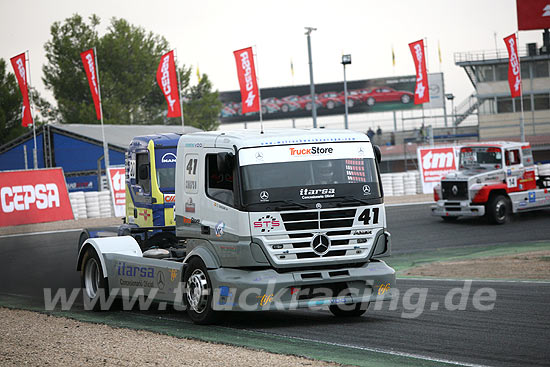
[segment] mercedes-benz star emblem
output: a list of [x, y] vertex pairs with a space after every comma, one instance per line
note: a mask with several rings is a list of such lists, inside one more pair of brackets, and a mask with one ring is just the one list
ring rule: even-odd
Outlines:
[[455, 194], [455, 197], [458, 193], [458, 187], [455, 185], [453, 185], [451, 190], [454, 196]]
[[270, 200], [269, 199], [269, 193], [267, 191], [263, 191], [259, 193], [261, 194], [259, 195], [261, 200], [264, 201]]
[[157, 287], [161, 290], [163, 289], [165, 285], [165, 281], [163, 272], [161, 271], [159, 271], [157, 275]]
[[316, 207], [317, 209], [321, 209], [322, 208], [322, 204], [320, 203], [316, 203]]
[[319, 234], [321, 235], [317, 235], [312, 239], [311, 244], [311, 246], [313, 250], [313, 252], [320, 256], [324, 255], [329, 251], [330, 247], [330, 241], [329, 237], [323, 234]]
[[259, 152], [257, 152], [255, 156], [256, 160], [260, 161], [263, 160], [263, 153]]
[[363, 189], [364, 194], [370, 194], [371, 190], [371, 189], [369, 185], [363, 185], [362, 191]]

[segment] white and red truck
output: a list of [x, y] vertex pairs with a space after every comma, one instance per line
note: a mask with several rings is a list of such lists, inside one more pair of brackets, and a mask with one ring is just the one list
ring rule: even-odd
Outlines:
[[440, 216], [446, 221], [452, 221], [462, 216], [467, 217], [486, 215], [492, 223], [503, 224], [509, 220], [511, 213], [515, 213], [550, 208], [550, 165], [535, 165], [533, 158], [530, 144], [517, 142], [484, 142], [463, 145], [460, 150], [458, 171], [447, 174], [434, 189], [434, 199], [436, 203], [431, 209], [432, 216]]

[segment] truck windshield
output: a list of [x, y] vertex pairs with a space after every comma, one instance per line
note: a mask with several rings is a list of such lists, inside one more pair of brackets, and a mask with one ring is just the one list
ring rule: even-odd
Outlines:
[[380, 198], [380, 187], [374, 158], [367, 158], [355, 159], [333, 159], [306, 161], [265, 163], [242, 166], [243, 194], [244, 205], [255, 204], [266, 204], [270, 202], [291, 202], [301, 204], [315, 204], [321, 202], [332, 203], [336, 205], [344, 198], [349, 201], [351, 199], [357, 199], [361, 201]]
[[463, 147], [460, 152], [460, 168], [488, 165], [494, 166], [502, 164], [502, 153], [500, 148], [496, 147]]
[[156, 163], [155, 161], [156, 169], [156, 175], [159, 188], [163, 191], [173, 192], [175, 187], [175, 176], [176, 154], [176, 147], [169, 147], [165, 148], [156, 148], [155, 151]]

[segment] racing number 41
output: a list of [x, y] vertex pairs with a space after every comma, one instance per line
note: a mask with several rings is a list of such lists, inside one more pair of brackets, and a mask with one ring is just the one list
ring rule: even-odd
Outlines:
[[188, 174], [193, 175], [197, 174], [196, 173], [197, 165], [197, 159], [190, 159], [186, 167]]
[[372, 209], [372, 217], [371, 214], [371, 209], [369, 208], [365, 209], [360, 215], [358, 219], [358, 220], [363, 222], [364, 225], [375, 224], [377, 224], [379, 219], [379, 214], [380, 208], [376, 207]]

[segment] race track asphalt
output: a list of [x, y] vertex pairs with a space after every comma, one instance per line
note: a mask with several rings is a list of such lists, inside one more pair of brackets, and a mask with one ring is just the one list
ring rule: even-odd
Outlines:
[[[499, 366], [550, 365], [550, 284], [530, 282], [497, 282], [473, 281], [465, 310], [450, 310], [445, 305], [446, 297], [452, 289], [465, 286], [464, 281], [449, 281], [398, 279], [397, 288], [400, 294], [394, 308], [387, 302], [377, 311], [372, 304], [365, 317], [344, 321], [334, 318], [326, 311], [305, 311], [228, 314], [222, 326], [226, 329], [237, 329], [288, 337], [290, 342], [303, 339], [324, 343], [327, 347], [344, 346], [356, 349], [380, 350], [384, 353], [420, 356], [420, 360], [443, 360], [458, 363]], [[505, 226], [493, 226], [484, 221], [466, 219], [450, 224], [429, 215], [428, 205], [387, 207], [388, 226], [392, 234], [393, 252], [401, 254], [431, 249], [477, 245], [496, 245], [506, 243], [521, 243], [550, 239], [550, 211], [521, 214]], [[51, 288], [54, 293], [57, 288], [76, 288], [80, 286], [79, 275], [75, 270], [77, 231], [0, 237], [0, 301], [4, 295], [15, 295], [34, 303], [43, 302], [44, 288]], [[472, 296], [481, 287], [493, 288], [497, 295], [493, 310], [481, 311], [474, 307]], [[185, 313], [160, 314], [160, 317], [176, 318], [183, 324], [190, 324]], [[153, 310], [140, 315], [151, 319], [159, 317]], [[422, 299], [421, 292], [426, 292], [425, 307], [417, 306]], [[416, 310], [423, 310], [417, 317], [408, 317]], [[456, 295], [453, 305], [459, 302]], [[213, 333], [220, 329], [212, 327]]]

